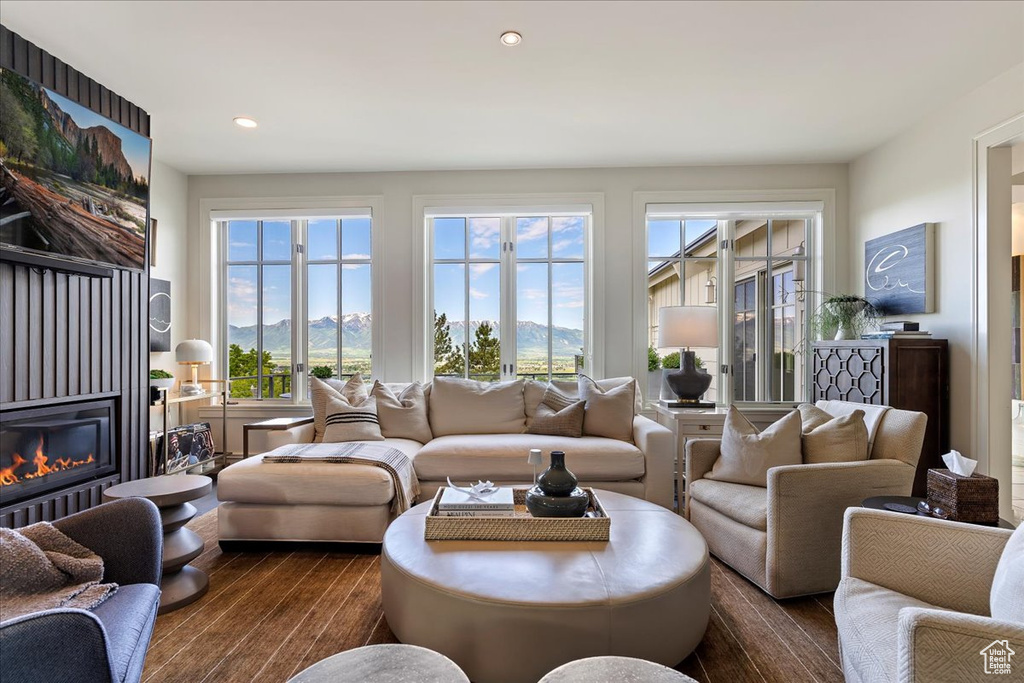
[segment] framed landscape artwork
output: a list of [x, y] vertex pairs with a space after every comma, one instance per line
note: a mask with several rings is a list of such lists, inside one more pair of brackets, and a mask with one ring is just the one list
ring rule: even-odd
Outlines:
[[149, 318], [150, 352], [165, 352], [170, 351], [171, 333], [171, 312], [170, 281], [150, 278]]
[[924, 223], [869, 240], [865, 244], [865, 297], [873, 303], [883, 315], [927, 313], [934, 312], [934, 223]]

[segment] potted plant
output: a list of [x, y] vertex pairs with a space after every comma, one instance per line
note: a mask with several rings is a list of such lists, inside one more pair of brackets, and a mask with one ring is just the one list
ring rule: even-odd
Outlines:
[[150, 386], [158, 388], [164, 388], [169, 389], [173, 387], [175, 382], [174, 376], [170, 373], [166, 371], [158, 369], [154, 369], [149, 372], [150, 382]]
[[648, 381], [647, 386], [648, 396], [653, 400], [660, 398], [662, 382], [661, 361], [656, 349], [652, 346], [648, 347]]
[[334, 370], [329, 366], [320, 365], [322, 366], [314, 366], [310, 368], [310, 375], [319, 379], [331, 379], [334, 375]]
[[848, 340], [859, 339], [861, 334], [880, 317], [880, 313], [871, 302], [864, 298], [854, 295], [840, 294], [828, 296], [811, 318], [812, 328], [819, 337], [824, 339], [830, 336], [836, 340]]

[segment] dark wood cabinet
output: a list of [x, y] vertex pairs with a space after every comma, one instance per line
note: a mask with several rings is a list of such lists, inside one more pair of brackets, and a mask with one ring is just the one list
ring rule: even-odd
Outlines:
[[949, 360], [947, 339], [889, 339], [884, 340], [821, 341], [813, 343], [812, 374], [812, 400], [843, 400], [924, 412], [928, 417], [927, 430], [914, 484], [914, 495], [925, 496], [927, 468], [942, 467], [941, 455], [950, 451], [949, 422]]

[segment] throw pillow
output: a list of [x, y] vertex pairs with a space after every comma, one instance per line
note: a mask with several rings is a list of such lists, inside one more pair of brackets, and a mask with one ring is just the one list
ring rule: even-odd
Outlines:
[[543, 402], [538, 406], [532, 421], [525, 433], [532, 434], [581, 438], [585, 414], [585, 401], [575, 401], [560, 409], [556, 409], [547, 403]]
[[429, 423], [427, 405], [423, 386], [418, 381], [410, 384], [396, 396], [393, 390], [376, 380], [369, 395], [376, 400], [377, 414], [382, 435], [387, 438], [405, 438], [424, 444], [433, 439]]
[[339, 398], [353, 405], [360, 403], [368, 397], [368, 392], [360, 374], [358, 372], [346, 382], [333, 379], [322, 380], [314, 377], [310, 378], [310, 395], [314, 418], [314, 425], [315, 431], [314, 442], [323, 442], [328, 401], [332, 398]]
[[429, 418], [431, 430], [434, 437], [458, 434], [504, 434], [523, 433], [525, 425], [524, 380], [506, 382], [480, 382], [461, 378], [434, 377], [429, 404]]
[[802, 404], [798, 406], [802, 423], [802, 442], [803, 462], [811, 464], [835, 462], [853, 462], [868, 460], [868, 434], [864, 419], [865, 413], [861, 410], [856, 410], [849, 414], [835, 417], [810, 404]]
[[721, 454], [706, 478], [715, 480], [763, 487], [767, 487], [767, 474], [769, 469], [777, 466], [801, 463], [801, 426], [800, 413], [794, 410], [761, 432], [744, 417], [735, 407], [731, 406], [726, 416], [721, 443]]
[[376, 410], [376, 400], [370, 396], [357, 405], [352, 405], [343, 398], [337, 397], [328, 398], [323, 443], [331, 443], [353, 441], [379, 441], [383, 439]]
[[1024, 525], [1020, 525], [1013, 533], [1005, 546], [995, 571], [990, 594], [990, 611], [992, 618], [1007, 622], [1024, 623]]
[[579, 397], [585, 401], [585, 410], [583, 433], [587, 435], [598, 436], [632, 442], [634, 407], [636, 388], [636, 380], [605, 390], [593, 379], [581, 374], [578, 379]]

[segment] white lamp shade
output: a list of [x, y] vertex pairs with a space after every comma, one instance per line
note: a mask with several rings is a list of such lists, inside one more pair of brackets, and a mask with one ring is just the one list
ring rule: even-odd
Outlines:
[[658, 346], [662, 348], [671, 347], [681, 348], [686, 347], [716, 347], [718, 343], [718, 309], [712, 306], [672, 306], [659, 308]]
[[213, 348], [209, 343], [203, 340], [193, 339], [181, 342], [175, 347], [176, 359], [179, 364], [207, 364], [212, 362], [213, 358]]

